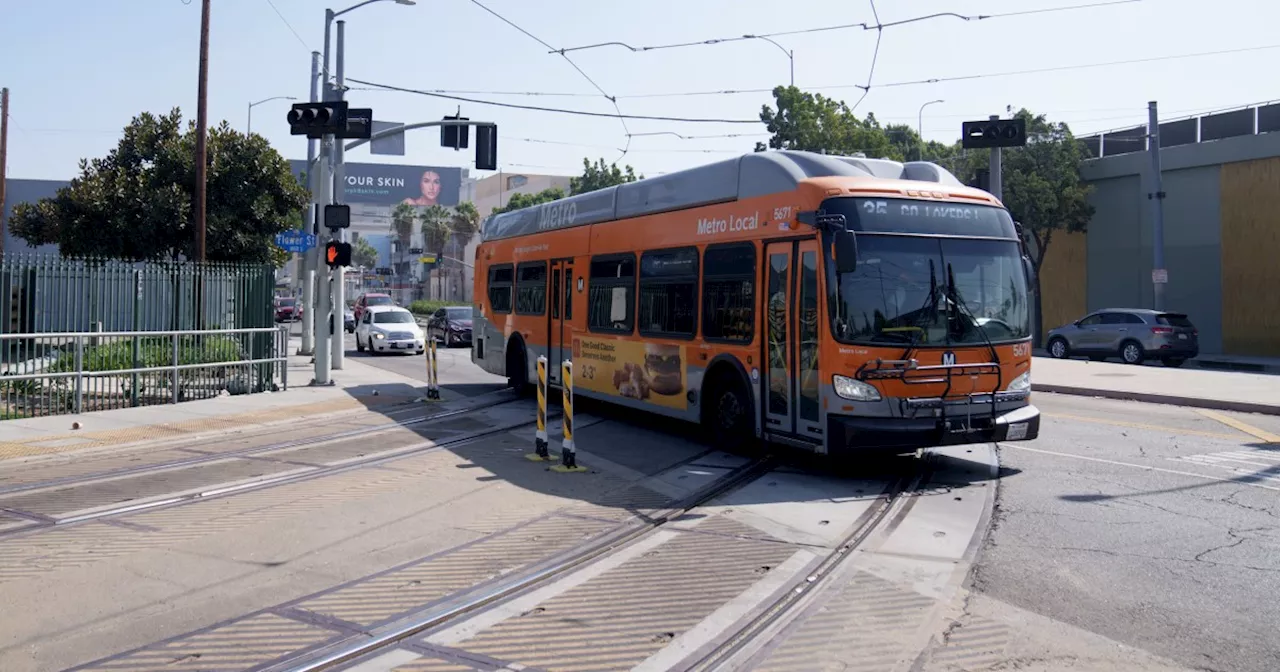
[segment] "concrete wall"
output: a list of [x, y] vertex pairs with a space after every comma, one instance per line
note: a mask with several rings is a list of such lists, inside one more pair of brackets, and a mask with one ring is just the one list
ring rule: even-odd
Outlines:
[[[1163, 205], [1165, 265], [1168, 271], [1166, 309], [1187, 313], [1200, 329], [1202, 353], [1280, 357], [1280, 234], [1280, 133], [1272, 132], [1163, 148], [1161, 152], [1163, 188], [1166, 194]], [[1084, 254], [1058, 233], [1051, 244], [1041, 270], [1045, 326], [1053, 327], [1093, 310], [1110, 307], [1151, 307], [1153, 300], [1153, 221], [1149, 157], [1144, 151], [1089, 160], [1082, 165], [1082, 177], [1095, 188], [1089, 199], [1097, 211], [1087, 231]], [[1087, 287], [1083, 303], [1076, 296], [1081, 276]]]

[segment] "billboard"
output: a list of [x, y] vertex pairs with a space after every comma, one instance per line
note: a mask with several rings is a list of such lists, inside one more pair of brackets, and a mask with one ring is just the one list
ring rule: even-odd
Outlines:
[[[401, 203], [419, 206], [434, 205], [453, 206], [458, 204], [461, 190], [462, 168], [449, 167], [359, 163], [347, 162], [345, 166], [345, 181], [341, 202], [353, 205], [372, 205], [392, 208]], [[295, 160], [290, 162], [294, 173], [300, 175], [304, 172], [306, 161]]]

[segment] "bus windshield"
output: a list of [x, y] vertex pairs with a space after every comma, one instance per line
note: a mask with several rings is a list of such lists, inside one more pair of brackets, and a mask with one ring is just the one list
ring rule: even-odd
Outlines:
[[[944, 235], [899, 235], [912, 232], [910, 217], [882, 217], [871, 223], [852, 207], [845, 212], [849, 227], [858, 231], [858, 265], [856, 271], [836, 278], [833, 269], [830, 276], [835, 288], [830, 302], [833, 333], [839, 341], [850, 344], [967, 345], [1023, 340], [1030, 336], [1031, 327], [1027, 285], [1018, 242], [1002, 234], [1014, 234], [1007, 212], [996, 207], [962, 205], [955, 221], [948, 224], [931, 217], [925, 232]], [[948, 207], [952, 204], [920, 203], [927, 207]], [[889, 200], [891, 213], [899, 202]], [[976, 238], [952, 237], [968, 234]]]

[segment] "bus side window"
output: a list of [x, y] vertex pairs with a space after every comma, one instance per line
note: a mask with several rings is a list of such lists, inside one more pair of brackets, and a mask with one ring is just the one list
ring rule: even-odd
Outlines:
[[753, 243], [734, 243], [708, 246], [703, 254], [703, 335], [706, 340], [733, 343], [750, 343], [753, 337], [756, 269], [756, 251]]
[[698, 318], [698, 283], [699, 257], [697, 248], [689, 247], [644, 252], [641, 257], [638, 322], [640, 334], [661, 337], [691, 338], [696, 335]]
[[590, 331], [631, 334], [634, 327], [635, 274], [635, 254], [619, 254], [593, 257], [590, 262], [588, 298], [588, 326]]
[[513, 267], [509, 264], [490, 266], [488, 273], [488, 298], [492, 311], [496, 313], [510, 313], [512, 306], [512, 293]]
[[516, 313], [524, 315], [541, 315], [545, 313], [547, 293], [547, 262], [527, 262], [519, 264], [516, 269]]

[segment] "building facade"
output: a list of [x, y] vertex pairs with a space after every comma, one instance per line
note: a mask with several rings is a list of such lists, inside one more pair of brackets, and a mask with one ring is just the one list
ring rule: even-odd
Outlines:
[[[1160, 124], [1163, 201], [1164, 256], [1167, 273], [1165, 309], [1186, 313], [1199, 329], [1202, 353], [1238, 356], [1280, 357], [1280, 199], [1280, 105], [1271, 104]], [[1090, 198], [1096, 212], [1085, 234], [1054, 234], [1041, 269], [1042, 304], [1045, 329], [1074, 321], [1088, 312], [1107, 307], [1152, 307], [1154, 294], [1153, 271], [1154, 188], [1144, 126], [1141, 133], [1133, 129], [1083, 138], [1095, 157], [1082, 165], [1082, 176], [1093, 188]]]

